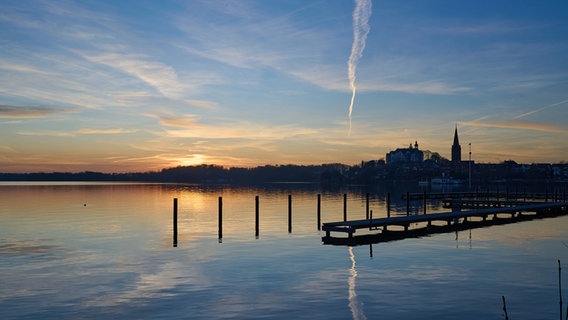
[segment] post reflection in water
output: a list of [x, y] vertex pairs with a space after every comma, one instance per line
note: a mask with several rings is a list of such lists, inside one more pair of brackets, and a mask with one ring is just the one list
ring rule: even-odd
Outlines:
[[349, 246], [349, 252], [350, 258], [352, 265], [350, 269], [350, 276], [348, 281], [349, 287], [349, 307], [351, 311], [354, 320], [367, 319], [364, 312], [363, 307], [363, 303], [359, 302], [356, 291], [356, 279], [358, 275], [356, 268], [355, 256], [353, 252], [353, 248]]

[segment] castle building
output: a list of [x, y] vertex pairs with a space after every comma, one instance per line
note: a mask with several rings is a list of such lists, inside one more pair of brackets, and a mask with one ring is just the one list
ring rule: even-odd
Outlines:
[[459, 143], [459, 141], [457, 129], [457, 125], [456, 125], [453, 144], [451, 150], [451, 160], [452, 164], [457, 165], [461, 164], [461, 147]]
[[424, 160], [424, 155], [423, 151], [419, 150], [417, 141], [415, 141], [414, 148], [411, 143], [408, 148], [399, 148], [386, 154], [386, 162], [388, 166], [395, 163], [403, 163], [407, 164], [414, 163], [422, 163]]

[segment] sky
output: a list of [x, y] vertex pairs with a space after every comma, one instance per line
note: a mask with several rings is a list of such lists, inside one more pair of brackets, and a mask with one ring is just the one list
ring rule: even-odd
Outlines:
[[[474, 162], [495, 163], [511, 159], [520, 163], [557, 163], [568, 159], [568, 1], [490, 1], [373, 1], [354, 15], [358, 2], [348, 0], [162, 1], [127, 0], [117, 1], [37, 1], [3, 0], [0, 12], [0, 172], [78, 171], [125, 172], [151, 171], [169, 167], [202, 164], [245, 167], [261, 165], [342, 163], [352, 164], [385, 158], [386, 153], [418, 141], [419, 147], [450, 158], [455, 126], [459, 133], [463, 159], [467, 159], [470, 146]], [[361, 25], [361, 11], [368, 16], [368, 25]]]

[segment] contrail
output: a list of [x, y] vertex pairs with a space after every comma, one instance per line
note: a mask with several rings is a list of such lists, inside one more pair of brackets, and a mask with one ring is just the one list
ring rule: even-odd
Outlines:
[[528, 116], [533, 114], [544, 110], [549, 108], [557, 106], [563, 104], [568, 103], [568, 100], [564, 100], [562, 101], [545, 106], [525, 113], [514, 117], [514, 119], [517, 119]]
[[351, 132], [352, 122], [352, 113], [354, 101], [356, 93], [356, 86], [355, 82], [356, 78], [356, 69], [358, 61], [361, 56], [364, 49], [367, 36], [370, 30], [368, 22], [372, 12], [372, 5], [371, 0], [355, 0], [356, 5], [353, 14], [353, 39], [352, 50], [348, 62], [348, 74], [350, 86], [352, 94], [349, 110], [349, 136]]

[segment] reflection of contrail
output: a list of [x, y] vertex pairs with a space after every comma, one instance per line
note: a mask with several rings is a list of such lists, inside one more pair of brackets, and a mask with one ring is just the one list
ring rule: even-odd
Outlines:
[[352, 247], [349, 247], [349, 251], [350, 257], [352, 264], [350, 271], [350, 275], [348, 283], [349, 283], [349, 306], [353, 316], [353, 320], [363, 319], [367, 319], [364, 313], [362, 306], [363, 304], [359, 302], [357, 296], [355, 286], [355, 282], [358, 274], [357, 273], [355, 262], [355, 257], [353, 253]]
[[352, 94], [349, 110], [349, 135], [351, 132], [353, 106], [356, 93], [356, 87], [355, 83], [356, 77], [356, 67], [359, 59], [362, 55], [364, 49], [367, 36], [370, 30], [368, 22], [372, 12], [371, 9], [372, 7], [371, 0], [355, 0], [356, 4], [353, 14], [353, 39], [352, 50], [348, 62], [348, 74], [350, 86]]

